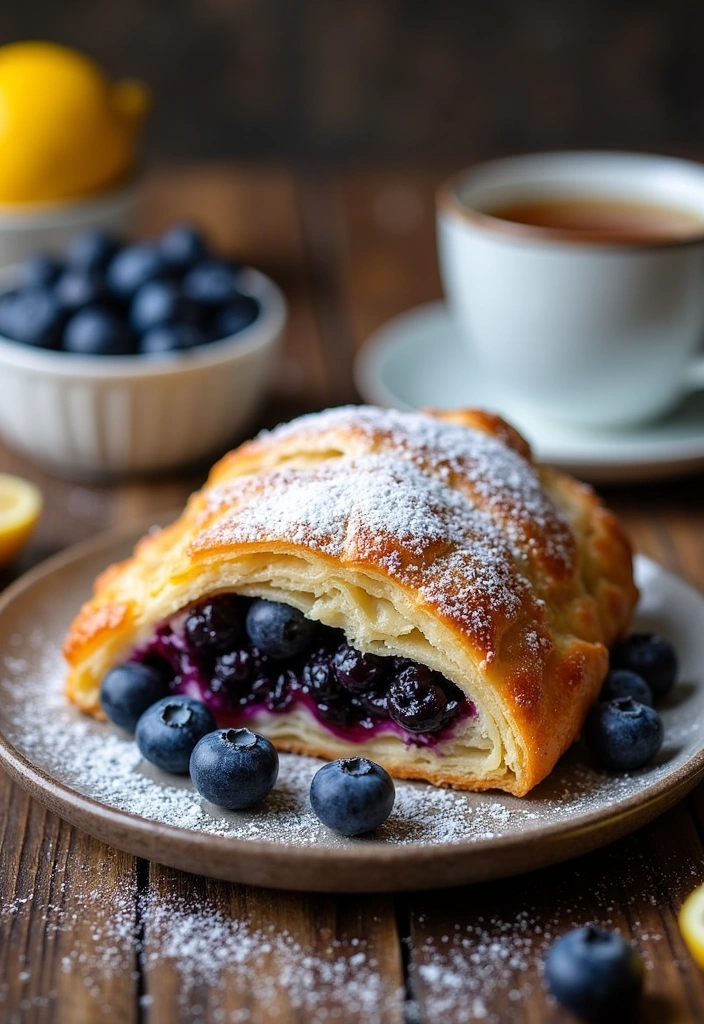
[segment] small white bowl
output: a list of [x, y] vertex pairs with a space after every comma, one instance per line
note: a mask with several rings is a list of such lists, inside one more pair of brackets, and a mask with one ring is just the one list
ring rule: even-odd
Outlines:
[[86, 199], [34, 204], [0, 204], [0, 267], [13, 265], [36, 253], [58, 253], [63, 251], [71, 237], [80, 231], [91, 230], [103, 230], [123, 236], [129, 235], [138, 199], [139, 181], [135, 180], [109, 192]]
[[260, 301], [260, 316], [248, 327], [234, 336], [181, 353], [159, 357], [133, 356], [114, 357], [80, 356], [35, 348], [0, 337], [0, 435], [7, 444], [61, 474], [73, 477], [104, 477], [166, 470], [224, 452], [246, 425], [261, 398], [286, 323], [287, 307], [281, 291], [267, 276], [253, 269], [242, 270], [242, 290]]

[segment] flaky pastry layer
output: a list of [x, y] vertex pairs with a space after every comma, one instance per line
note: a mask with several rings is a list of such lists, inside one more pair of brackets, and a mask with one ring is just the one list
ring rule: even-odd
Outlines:
[[461, 688], [478, 712], [461, 720], [437, 743], [423, 747], [383, 730], [360, 744], [340, 740], [301, 706], [282, 714], [261, 713], [254, 724], [282, 749], [330, 758], [364, 752], [396, 775], [469, 789], [499, 788], [521, 796], [543, 779], [576, 737], [607, 673], [608, 647], [626, 628], [637, 598], [629, 544], [618, 522], [589, 487], [559, 472], [533, 464], [527, 443], [502, 419], [473, 409], [441, 414], [402, 413], [367, 407], [345, 407], [303, 417], [242, 445], [215, 465], [204, 488], [192, 495], [177, 522], [140, 540], [131, 559], [105, 570], [70, 629], [65, 645], [68, 697], [86, 712], [99, 715], [99, 683], [105, 672], [150, 638], [156, 625], [209, 595], [229, 591], [286, 602], [328, 626], [343, 629], [350, 643], [364, 652], [408, 657], [441, 673]]

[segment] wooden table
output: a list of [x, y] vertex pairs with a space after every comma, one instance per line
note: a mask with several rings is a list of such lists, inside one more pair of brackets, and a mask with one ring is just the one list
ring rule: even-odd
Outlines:
[[[684, 896], [704, 879], [704, 787], [641, 832], [580, 860], [515, 879], [456, 890], [369, 898], [295, 895], [229, 885], [145, 863], [106, 847], [49, 814], [2, 775], [0, 782], [0, 1020], [7, 1022], [123, 1022], [151, 1024], [255, 1022], [323, 1024], [494, 1021], [546, 1023], [571, 1019], [546, 1000], [541, 983], [540, 958], [551, 937], [578, 923], [593, 922], [615, 927], [638, 943], [648, 965], [643, 1021], [704, 1021], [704, 978], [686, 953], [675, 918]], [[221, 246], [272, 275], [283, 286], [292, 307], [288, 343], [259, 425], [274, 423], [300, 412], [357, 399], [350, 374], [354, 352], [371, 331], [391, 315], [441, 294], [434, 253], [433, 190], [443, 173], [364, 172], [315, 177], [274, 168], [221, 166], [156, 169], [146, 182], [141, 231], [154, 234], [175, 218], [196, 218]], [[54, 478], [11, 452], [0, 449], [0, 468], [35, 480], [45, 492], [46, 510], [31, 547], [0, 584], [46, 556], [90, 534], [176, 508], [206, 473], [96, 487]], [[624, 517], [635, 546], [704, 588], [704, 518], [701, 479], [609, 491], [608, 498]]]

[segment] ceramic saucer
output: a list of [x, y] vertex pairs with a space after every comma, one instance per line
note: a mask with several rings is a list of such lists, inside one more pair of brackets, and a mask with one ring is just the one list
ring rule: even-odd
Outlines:
[[591, 481], [621, 483], [651, 480], [685, 474], [704, 468], [704, 394], [692, 395], [668, 418], [636, 428], [600, 431], [555, 425], [515, 410], [490, 385], [457, 335], [445, 303], [437, 302], [420, 306], [390, 320], [370, 338], [357, 357], [354, 379], [364, 400], [382, 406], [406, 409], [478, 406], [503, 414], [529, 438], [537, 458]]

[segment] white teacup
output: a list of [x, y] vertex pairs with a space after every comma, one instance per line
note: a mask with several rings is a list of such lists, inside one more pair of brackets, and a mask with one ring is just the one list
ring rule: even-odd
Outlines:
[[[704, 166], [689, 161], [657, 156], [594, 152], [574, 152], [523, 156], [486, 163], [455, 176], [440, 190], [438, 222], [441, 271], [448, 304], [482, 372], [490, 376], [492, 387], [522, 411], [577, 425], [607, 427], [639, 423], [667, 412], [689, 391], [704, 386], [704, 358], [697, 352], [704, 339]], [[537, 226], [504, 218], [521, 204], [528, 210], [536, 203], [550, 206], [573, 226], [547, 226], [540, 213]], [[565, 209], [579, 215], [623, 216], [633, 221], [631, 228], [570, 222]]]

